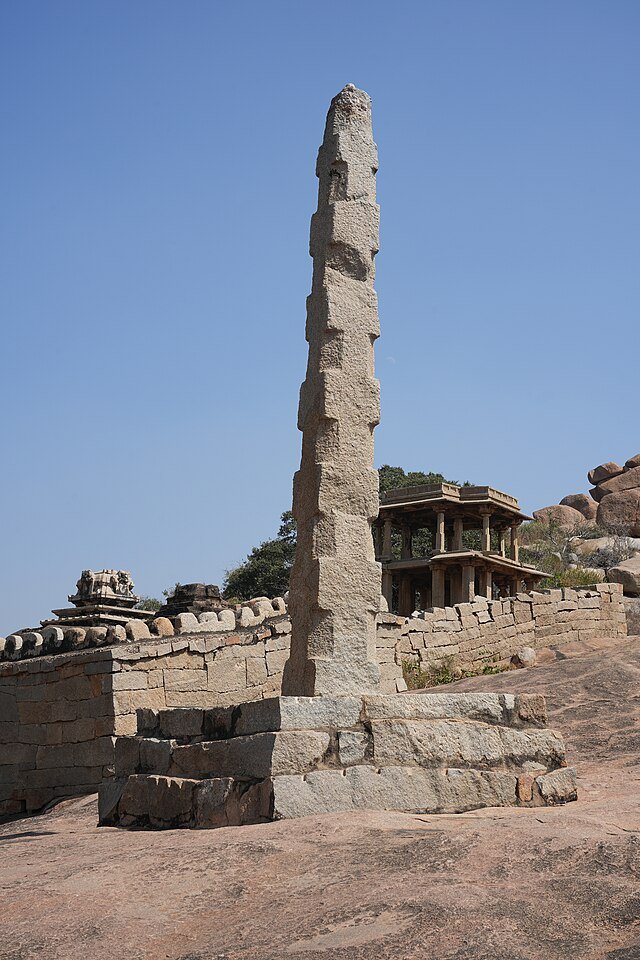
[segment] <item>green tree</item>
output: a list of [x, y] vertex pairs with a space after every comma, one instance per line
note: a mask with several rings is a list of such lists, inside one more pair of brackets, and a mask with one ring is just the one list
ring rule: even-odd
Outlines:
[[252, 549], [245, 561], [237, 567], [225, 572], [223, 595], [226, 600], [246, 600], [259, 596], [275, 597], [283, 595], [288, 589], [290, 573], [296, 546], [296, 529], [293, 515], [289, 510], [281, 514], [281, 522], [277, 537], [263, 542], [258, 546]]
[[[288, 590], [290, 573], [295, 551], [296, 539], [296, 526], [291, 510], [281, 514], [281, 522], [278, 534], [274, 539], [265, 541], [252, 549], [245, 561], [233, 569], [226, 571], [223, 587], [223, 595], [226, 600], [246, 600], [259, 596], [281, 596]], [[386, 464], [379, 468], [380, 488], [381, 494], [392, 488], [449, 482], [439, 473], [406, 470]], [[414, 537], [414, 556], [426, 556], [433, 548], [432, 537], [429, 531], [421, 530]], [[399, 557], [400, 547], [400, 534], [394, 534], [394, 551]]]
[[391, 489], [419, 485], [433, 485], [445, 482], [455, 483], [457, 481], [447, 481], [443, 475], [439, 473], [416, 471], [411, 471], [407, 472], [401, 467], [385, 464], [378, 469], [379, 474], [380, 494], [384, 493]]
[[159, 610], [162, 605], [162, 601], [157, 598], [148, 596], [142, 596], [134, 608], [156, 612]]

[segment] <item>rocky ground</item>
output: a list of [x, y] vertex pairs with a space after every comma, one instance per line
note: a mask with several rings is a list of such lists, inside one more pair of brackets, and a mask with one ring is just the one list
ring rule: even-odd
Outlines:
[[41, 816], [0, 826], [0, 957], [4, 960], [116, 960], [281, 960], [288, 957], [316, 960], [446, 960], [567, 960], [640, 960], [640, 637], [609, 643], [565, 646], [536, 668], [462, 681], [447, 689], [545, 692], [554, 724], [565, 733], [571, 759], [579, 771], [580, 801], [561, 808], [493, 809], [446, 817], [364, 812], [213, 831], [125, 832], [96, 826], [96, 798], [69, 801]]

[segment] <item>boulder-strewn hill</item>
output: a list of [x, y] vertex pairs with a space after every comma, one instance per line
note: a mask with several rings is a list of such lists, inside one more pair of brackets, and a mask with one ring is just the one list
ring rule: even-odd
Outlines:
[[622, 530], [631, 537], [640, 537], [640, 453], [627, 460], [623, 466], [613, 462], [602, 463], [588, 472], [587, 478], [592, 487], [588, 495], [584, 493], [566, 495], [559, 504], [541, 508], [533, 513], [535, 518], [547, 523], [552, 521], [568, 527], [587, 521], [596, 521], [603, 529], [618, 533]]
[[[613, 462], [602, 463], [587, 473], [588, 482], [593, 485], [588, 494], [583, 493], [567, 495], [557, 504], [534, 511], [534, 519], [545, 525], [554, 525], [574, 534], [584, 533], [586, 525], [612, 535], [617, 541], [612, 553], [620, 552], [620, 542], [625, 539], [629, 548], [621, 556], [606, 565], [606, 579], [623, 584], [625, 595], [640, 596], [640, 551], [634, 538], [640, 537], [640, 453], [627, 460], [623, 466]], [[588, 556], [604, 547], [611, 551], [612, 544], [601, 538], [599, 542], [586, 540], [583, 544], [576, 541], [577, 552]]]
[[4, 960], [86, 960], [87, 955], [103, 960], [275, 960], [296, 956], [308, 960], [463, 960], [637, 960], [640, 956], [640, 637], [612, 643], [564, 645], [558, 659], [530, 669], [461, 681], [445, 689], [543, 692], [547, 695], [551, 718], [567, 737], [570, 761], [578, 766], [580, 800], [561, 808], [491, 809], [444, 817], [365, 812], [210, 831], [129, 832], [97, 827], [95, 799], [71, 801], [40, 817], [1, 826], [2, 890], [0, 957]]

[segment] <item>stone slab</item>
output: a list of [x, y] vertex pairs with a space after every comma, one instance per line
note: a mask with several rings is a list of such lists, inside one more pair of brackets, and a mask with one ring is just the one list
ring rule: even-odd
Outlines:
[[360, 697], [292, 697], [282, 696], [241, 704], [237, 709], [238, 713], [234, 725], [234, 735], [244, 735], [268, 731], [291, 730], [307, 730], [352, 727], [358, 724], [362, 702]]
[[515, 706], [515, 696], [507, 694], [449, 694], [413, 694], [364, 696], [363, 701], [363, 719], [370, 720], [404, 719], [419, 720], [442, 719], [470, 719], [481, 720], [488, 723], [508, 723]]
[[289, 773], [303, 773], [321, 764], [330, 746], [330, 736], [329, 732], [291, 730], [272, 733], [263, 733], [223, 740], [175, 746], [172, 752], [172, 763], [169, 772], [172, 776], [201, 778], [226, 777], [248, 780]]
[[281, 776], [273, 779], [273, 819], [284, 819], [360, 809], [391, 810], [435, 813], [439, 812], [454, 813], [486, 806], [502, 806], [516, 804], [516, 778], [514, 774], [494, 771], [459, 770], [427, 770], [417, 767], [398, 766], [378, 768], [367, 766], [353, 766], [344, 771], [316, 771], [305, 776]]
[[544, 729], [520, 730], [472, 721], [432, 720], [409, 720], [371, 721], [373, 747], [371, 763], [382, 765], [417, 765], [427, 767], [457, 767], [486, 769], [491, 767], [520, 768], [524, 762], [539, 762], [547, 768], [558, 766], [564, 762], [565, 750], [563, 740], [556, 732]]

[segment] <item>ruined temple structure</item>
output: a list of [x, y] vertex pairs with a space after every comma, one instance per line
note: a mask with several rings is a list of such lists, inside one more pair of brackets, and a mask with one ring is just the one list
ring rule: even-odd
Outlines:
[[176, 584], [174, 590], [168, 597], [165, 603], [158, 611], [157, 616], [172, 618], [183, 613], [190, 613], [196, 616], [205, 613], [218, 612], [227, 606], [221, 597], [219, 586], [213, 584], [193, 583], [191, 584]]
[[[523, 521], [532, 519], [521, 512], [516, 498], [487, 486], [460, 486], [448, 483], [392, 489], [383, 495], [378, 519], [374, 525], [376, 555], [383, 567], [382, 590], [390, 610], [396, 610], [401, 615], [410, 616], [415, 609], [441, 608], [472, 601], [476, 595], [490, 600], [516, 595], [521, 589], [532, 590], [546, 574], [519, 561], [518, 527]], [[427, 530], [433, 550], [422, 556], [413, 556], [413, 543], [416, 532]], [[478, 532], [479, 543], [471, 547], [463, 542], [468, 531]], [[400, 557], [393, 557], [393, 531], [400, 532]]]
[[[100, 787], [100, 823], [122, 826], [214, 827], [362, 808], [455, 812], [490, 805], [556, 803], [575, 798], [575, 772], [566, 767], [562, 737], [545, 727], [544, 698], [488, 694], [420, 695], [384, 694], [376, 651], [376, 613], [380, 606], [380, 566], [375, 562], [371, 525], [378, 513], [377, 477], [373, 469], [373, 430], [378, 421], [378, 385], [374, 378], [373, 343], [378, 335], [373, 263], [378, 247], [378, 208], [375, 201], [376, 150], [371, 127], [371, 103], [367, 94], [348, 84], [332, 101], [318, 158], [319, 198], [311, 229], [313, 280], [307, 311], [308, 368], [300, 399], [299, 426], [303, 434], [301, 466], [294, 481], [294, 508], [299, 536], [290, 592], [291, 646], [282, 681], [282, 695], [213, 709], [139, 710], [136, 735], [115, 740], [116, 777]], [[240, 656], [234, 651], [227, 666], [233, 667]], [[466, 617], [475, 631], [479, 621]]]
[[132, 620], [149, 620], [155, 616], [154, 612], [135, 608], [141, 599], [133, 593], [134, 585], [129, 572], [121, 570], [104, 570], [100, 571], [84, 570], [76, 585], [76, 593], [67, 597], [69, 601], [75, 606], [51, 611], [57, 618], [40, 621], [43, 627], [54, 626], [98, 627], [121, 626]]

